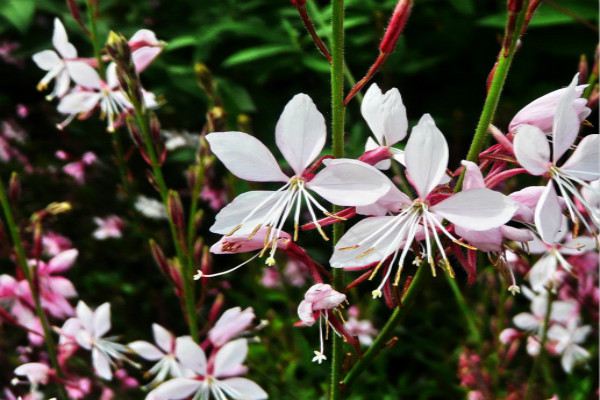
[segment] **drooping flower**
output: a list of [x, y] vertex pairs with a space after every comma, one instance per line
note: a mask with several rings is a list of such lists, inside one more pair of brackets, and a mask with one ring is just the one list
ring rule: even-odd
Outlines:
[[153, 386], [164, 381], [169, 377], [175, 378], [183, 376], [183, 369], [176, 357], [177, 349], [177, 340], [173, 334], [161, 326], [155, 323], [152, 326], [154, 340], [157, 345], [144, 341], [136, 341], [129, 344], [128, 347], [145, 360], [151, 361], [155, 361], [154, 366], [147, 371], [153, 378], [148, 386]]
[[565, 372], [570, 374], [575, 366], [588, 359], [591, 355], [587, 350], [580, 346], [592, 330], [592, 327], [588, 325], [580, 326], [578, 319], [571, 319], [563, 326], [559, 324], [552, 325], [548, 331], [548, 339], [554, 342], [554, 351], [561, 355], [561, 364]]
[[286, 106], [276, 126], [276, 144], [294, 172], [292, 176], [285, 175], [271, 153], [259, 140], [243, 132], [217, 132], [209, 134], [206, 138], [213, 152], [233, 174], [242, 179], [258, 182], [286, 182], [277, 191], [252, 191], [241, 194], [219, 212], [210, 230], [215, 233], [230, 235], [236, 232], [252, 236], [262, 227], [266, 227], [268, 232], [264, 247], [271, 250], [266, 264], [273, 264], [278, 238], [288, 217], [294, 210], [294, 240], [297, 234], [303, 200], [322, 237], [327, 237], [318, 224], [314, 207], [326, 214], [330, 214], [311, 193], [311, 190], [331, 203], [343, 206], [367, 205], [374, 202], [389, 190], [389, 181], [376, 169], [360, 161], [345, 159], [332, 160], [316, 175], [308, 168], [324, 147], [326, 137], [325, 120], [308, 95], [298, 94]]
[[395, 187], [380, 200], [381, 208], [394, 214], [367, 218], [352, 227], [339, 241], [330, 260], [331, 267], [340, 268], [357, 268], [375, 266], [372, 277], [391, 255], [390, 261], [380, 285], [373, 292], [373, 297], [381, 297], [381, 290], [388, 280], [392, 272], [392, 267], [398, 258], [398, 267], [394, 284], [398, 284], [405, 259], [414, 242], [420, 238], [425, 238], [425, 246], [421, 245], [423, 257], [427, 259], [435, 275], [434, 255], [431, 246], [436, 245], [441, 257], [443, 267], [451, 274], [451, 268], [439, 236], [438, 231], [454, 242], [463, 244], [441, 222], [447, 220], [457, 226], [476, 231], [483, 231], [499, 227], [509, 221], [517, 209], [516, 203], [498, 192], [483, 188], [464, 191], [449, 196], [443, 200], [433, 204], [430, 195], [444, 177], [448, 161], [448, 145], [443, 135], [429, 114], [425, 114], [413, 129], [405, 149], [406, 173], [418, 196], [414, 201]]
[[207, 360], [204, 350], [189, 337], [179, 337], [176, 344], [177, 356], [183, 367], [187, 369], [189, 373], [184, 377], [172, 379], [161, 384], [147, 395], [146, 400], [180, 400], [190, 398], [206, 400], [212, 398], [219, 400], [261, 400], [269, 398], [267, 393], [253, 381], [239, 376], [245, 373], [247, 369], [243, 364], [248, 352], [247, 339], [238, 339], [226, 344]]
[[[518, 127], [514, 140], [514, 151], [518, 162], [531, 174], [537, 176], [548, 175], [550, 179], [548, 185], [556, 184], [564, 200], [571, 219], [575, 224], [582, 223], [590, 232], [594, 232], [572, 198], [576, 199], [585, 209], [589, 215], [594, 216], [595, 210], [581, 194], [577, 186], [588, 187], [590, 181], [600, 178], [600, 135], [592, 134], [584, 137], [566, 161], [560, 162], [564, 155], [575, 142], [577, 138], [580, 126], [580, 120], [572, 103], [577, 97], [576, 85], [578, 78], [577, 74], [569, 86], [564, 90], [557, 105], [553, 120], [551, 137], [552, 149], [545, 133], [538, 126], [524, 124]], [[593, 216], [592, 224], [599, 226], [595, 220]]]
[[111, 215], [104, 218], [96, 217], [94, 218], [94, 222], [97, 226], [97, 229], [93, 233], [93, 237], [98, 240], [104, 240], [110, 238], [121, 238], [124, 224], [123, 220], [119, 216], [115, 215]]

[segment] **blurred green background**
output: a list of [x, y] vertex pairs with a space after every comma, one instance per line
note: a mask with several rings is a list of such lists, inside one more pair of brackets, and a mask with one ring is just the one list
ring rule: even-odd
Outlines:
[[[82, 296], [90, 304], [112, 301], [116, 328], [128, 340], [150, 337], [150, 324], [156, 320], [181, 334], [184, 330], [175, 299], [149, 257], [140, 230], [150, 232], [162, 243], [168, 243], [167, 229], [157, 223], [144, 222], [122, 241], [96, 242], [89, 239], [93, 226], [90, 216], [117, 213], [126, 217], [132, 212], [113, 195], [117, 174], [110, 162], [111, 147], [103, 124], [94, 119], [74, 123], [62, 134], [53, 126], [62, 118], [34, 87], [43, 74], [29, 59], [34, 52], [50, 47], [53, 16], [60, 17], [82, 56], [91, 56], [93, 51], [62, 0], [0, 0], [0, 45], [16, 45], [11, 59], [0, 59], [0, 120], [17, 119], [32, 139], [23, 149], [36, 166], [59, 165], [53, 154], [59, 148], [77, 154], [93, 149], [105, 163], [90, 179], [91, 186], [73, 187], [72, 182], [47, 173], [29, 174], [24, 180], [23, 216], [53, 200], [72, 200], [76, 210], [56, 221], [55, 229], [70, 236], [82, 253], [77, 266], [70, 273]], [[205, 123], [206, 97], [197, 86], [193, 70], [194, 63], [203, 63], [212, 71], [232, 127], [240, 114], [249, 116], [253, 134], [272, 144], [275, 123], [286, 102], [297, 92], [308, 93], [328, 119], [329, 90], [328, 67], [305, 32], [294, 8], [286, 0], [202, 0], [100, 0], [99, 30], [103, 38], [111, 28], [128, 36], [138, 29], [147, 27], [168, 43], [163, 54], [143, 75], [144, 84], [165, 102], [158, 112], [164, 129], [199, 131]], [[412, 125], [424, 112], [431, 113], [450, 143], [454, 163], [464, 157], [485, 96], [485, 81], [498, 53], [505, 17], [505, 2], [477, 0], [416, 0], [410, 20], [396, 50], [374, 81], [384, 88], [399, 87]], [[383, 357], [365, 374], [353, 399], [439, 399], [460, 398], [464, 395], [456, 377], [456, 360], [464, 340], [464, 326], [444, 279], [436, 279], [417, 298], [418, 312], [411, 313], [399, 334], [399, 342], [390, 355]], [[580, 54], [592, 59], [597, 41], [598, 2], [594, 0], [544, 0], [518, 52], [497, 115], [496, 124], [503, 129], [518, 109], [540, 95], [567, 84], [577, 70]], [[250, 361], [252, 376], [276, 399], [314, 399], [327, 382], [327, 368], [308, 363], [318, 339], [315, 331], [291, 328], [301, 290], [266, 290], [258, 285], [260, 269], [247, 269], [232, 280], [232, 289], [225, 289], [228, 305], [253, 306], [258, 316], [271, 320], [260, 345], [254, 346]], [[351, 73], [359, 79], [377, 54], [378, 43], [395, 1], [348, 0], [346, 19], [346, 60]], [[368, 133], [355, 100], [347, 111], [347, 152], [351, 157], [361, 154]], [[558, 371], [563, 382], [556, 387], [570, 399], [589, 398], [597, 384], [597, 373], [566, 378]], [[490, 272], [491, 285], [464, 287], [466, 296], [481, 305], [481, 330], [488, 335], [486, 299], [496, 282]], [[328, 1], [310, 1], [308, 7], [320, 34], [327, 40], [330, 11]], [[166, 164], [173, 187], [183, 186], [180, 170], [192, 157], [181, 153]], [[369, 302], [368, 290], [355, 296], [374, 313], [379, 328], [389, 313], [382, 304]], [[316, 241], [310, 250], [324, 263], [329, 251]], [[18, 103], [27, 106], [31, 113], [23, 120], [14, 116]], [[143, 181], [143, 162], [133, 158], [131, 164]], [[0, 358], [0, 375], [10, 376]], [[215, 260], [229, 265], [236, 260], [220, 258]], [[12, 166], [2, 167], [4, 179]], [[207, 242], [212, 243], [216, 237], [207, 236]]]

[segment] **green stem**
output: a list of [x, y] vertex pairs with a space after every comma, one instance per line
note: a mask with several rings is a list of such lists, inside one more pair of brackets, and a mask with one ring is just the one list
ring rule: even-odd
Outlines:
[[101, 72], [102, 76], [104, 73], [104, 64], [102, 60], [101, 51], [101, 46], [98, 40], [98, 35], [96, 19], [96, 10], [91, 0], [87, 0], [87, 15], [90, 27], [90, 38], [92, 43], [94, 54], [98, 64], [98, 68]]
[[448, 275], [449, 274], [444, 274], [453, 294], [456, 301], [460, 309], [464, 316], [468, 331], [470, 335], [470, 339], [477, 344], [481, 343], [481, 335], [470, 309], [467, 304], [463, 295], [455, 279]]
[[[0, 178], [0, 201], [1, 205], [14, 248], [17, 259], [17, 263], [28, 283], [33, 300], [35, 312], [40, 320], [42, 327], [44, 339], [51, 365], [55, 371], [58, 378], [62, 378], [63, 374], [58, 361], [56, 346], [52, 334], [52, 330], [46, 314], [42, 308], [38, 286], [35, 281], [35, 277], [30, 268], [17, 224], [16, 224], [4, 184]], [[58, 394], [60, 399], [67, 399], [65, 391], [61, 384], [57, 382]]]
[[113, 149], [115, 156], [115, 163], [117, 166], [122, 184], [125, 197], [129, 199], [133, 193], [129, 179], [122, 145], [120, 137], [120, 131], [115, 129], [115, 132], [110, 132]]
[[422, 264], [418, 269], [409, 287], [404, 293], [398, 306], [394, 310], [390, 317], [369, 348], [365, 353], [351, 369], [346, 375], [342, 381], [344, 388], [349, 387], [356, 379], [369, 365], [379, 353], [381, 349], [385, 346], [397, 325], [405, 314], [402, 310], [405, 310], [408, 303], [414, 296], [418, 287], [423, 280], [423, 276], [427, 273], [426, 269]]
[[193, 274], [194, 265], [194, 253], [193, 249], [196, 230], [196, 216], [198, 209], [198, 202], [204, 178], [204, 166], [200, 157], [200, 149], [198, 149], [197, 159], [196, 164], [193, 168], [192, 172], [194, 173], [194, 184], [192, 188], [190, 203], [190, 209], [188, 219], [187, 243], [188, 249], [188, 255], [187, 274], [189, 275]]
[[[332, 7], [331, 53], [332, 57], [331, 72], [331, 104], [332, 122], [331, 126], [332, 136], [332, 155], [338, 159], [344, 156], [344, 126], [345, 108], [343, 103], [344, 93], [344, 0], [332, 0]], [[332, 352], [329, 400], [341, 399], [341, 370], [343, 358], [343, 340], [336, 335], [332, 335]], [[333, 269], [333, 287], [338, 290], [342, 290], [344, 286], [343, 269]], [[339, 223], [333, 226], [333, 244], [335, 245], [343, 233], [343, 225]]]
[[[518, 46], [517, 46], [525, 20], [525, 16], [529, 1], [524, 0], [522, 10], [517, 17], [514, 29], [514, 33], [507, 49], [503, 47], [500, 51], [495, 69], [484, 104], [466, 159], [470, 161], [476, 162], [479, 154], [482, 150], [485, 144], [487, 131], [494, 118], [504, 86]], [[460, 191], [464, 177], [464, 172], [460, 177], [455, 189]]]
[[588, 78], [587, 85], [588, 85], [585, 89], [582, 96], [584, 98], [589, 99], [590, 96], [595, 86], [598, 82], [598, 71], [593, 70], [590, 74]]
[[547, 289], [547, 303], [542, 330], [542, 334], [540, 342], [540, 352], [534, 362], [527, 384], [527, 389], [525, 397], [525, 400], [529, 400], [533, 398], [538, 378], [539, 370], [544, 361], [546, 352], [545, 347], [548, 336], [548, 331], [554, 295], [551, 290]]
[[[177, 229], [172, 219], [168, 217], [168, 222], [176, 254], [177, 259], [182, 270], [183, 291], [185, 312], [191, 336], [194, 340], [198, 341], [199, 337], [194, 289], [192, 278], [192, 274], [188, 271], [188, 259], [186, 258], [184, 250], [180, 241]], [[168, 201], [169, 191], [164, 178], [159, 160], [150, 131], [149, 120], [149, 116], [145, 108], [135, 96], [130, 96], [130, 100], [133, 106], [135, 118], [138, 126], [140, 130], [147, 154], [150, 160], [151, 164], [152, 173], [159, 191], [165, 209], [168, 209]], [[191, 248], [187, 251], [193, 251]]]

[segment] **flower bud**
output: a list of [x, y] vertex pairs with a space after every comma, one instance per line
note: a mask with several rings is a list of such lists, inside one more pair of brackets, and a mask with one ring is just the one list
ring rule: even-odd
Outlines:
[[19, 176], [15, 171], [11, 175], [8, 187], [8, 196], [11, 202], [15, 203], [19, 200], [21, 193], [21, 186]]
[[238, 130], [242, 132], [251, 133], [252, 133], [252, 129], [251, 124], [252, 121], [250, 116], [246, 114], [239, 114], [237, 117], [237, 122]]
[[156, 264], [162, 272], [168, 276], [169, 265], [163, 251], [159, 245], [152, 239], [149, 240], [150, 251], [153, 258]]
[[410, 15], [412, 4], [412, 0], [399, 0], [395, 8], [392, 16], [379, 46], [379, 50], [383, 53], [388, 54], [392, 53], [399, 37], [403, 30]]
[[586, 55], [582, 54], [580, 57], [579, 66], [578, 64], [579, 78], [579, 85], [587, 83], [589, 71], [589, 67]]
[[89, 35], [89, 32], [81, 16], [81, 14], [78, 6], [77, 5], [75, 0], [66, 0], [67, 6], [71, 14], [74, 19], [85, 33]]
[[214, 100], [215, 90], [214, 83], [211, 71], [205, 64], [201, 63], [196, 63], [194, 66], [194, 71], [197, 83], [209, 99]]
[[53, 215], [57, 215], [63, 213], [65, 213], [71, 211], [72, 207], [70, 203], [68, 202], [52, 202], [46, 207], [46, 211], [50, 214]]
[[183, 208], [179, 194], [175, 190], [170, 190], [168, 195], [167, 204], [167, 209], [170, 218], [173, 223], [178, 230], [178, 231], [182, 232], [185, 230], [184, 213]]

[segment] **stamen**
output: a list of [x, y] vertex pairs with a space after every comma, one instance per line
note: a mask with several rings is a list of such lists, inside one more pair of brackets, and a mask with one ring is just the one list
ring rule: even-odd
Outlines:
[[198, 280], [202, 278], [211, 278], [224, 275], [234, 271], [240, 268], [249, 263], [258, 257], [259, 257], [260, 253], [258, 253], [253, 256], [247, 260], [240, 264], [228, 270], [212, 274], [204, 274], [201, 270], [197, 270], [197, 272], [194, 276], [193, 278], [194, 280]]

